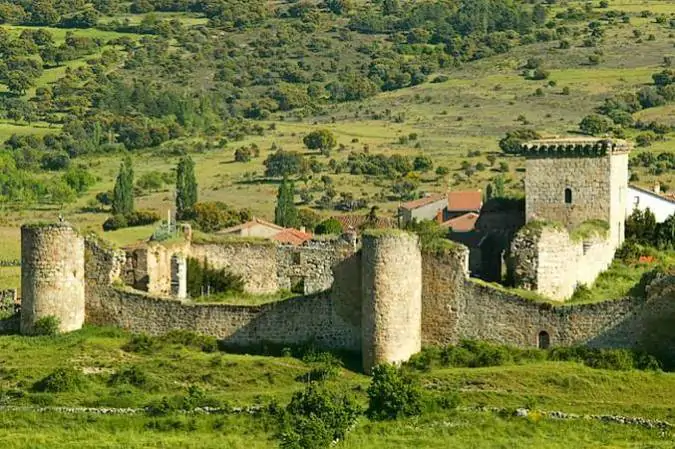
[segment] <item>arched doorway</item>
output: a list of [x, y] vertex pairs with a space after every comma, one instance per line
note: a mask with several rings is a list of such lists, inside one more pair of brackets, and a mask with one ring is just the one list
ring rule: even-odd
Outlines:
[[538, 335], [538, 348], [541, 349], [548, 349], [550, 346], [550, 337], [547, 331], [540, 331]]

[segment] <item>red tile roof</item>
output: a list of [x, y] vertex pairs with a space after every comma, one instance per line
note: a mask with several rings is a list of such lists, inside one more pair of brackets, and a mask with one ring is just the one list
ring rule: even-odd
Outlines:
[[474, 230], [477, 221], [479, 217], [479, 214], [471, 212], [466, 214], [456, 217], [441, 224], [442, 227], [446, 227], [450, 228], [453, 232], [469, 232]]
[[287, 228], [271, 237], [271, 239], [279, 242], [285, 244], [289, 244], [298, 246], [303, 244], [305, 242], [312, 239], [312, 234], [307, 233], [296, 229]]
[[452, 191], [448, 193], [448, 211], [480, 211], [482, 207], [482, 195], [481, 191]]
[[433, 203], [444, 199], [445, 195], [440, 193], [432, 194], [428, 196], [415, 200], [404, 203], [400, 205], [401, 208], [409, 210], [413, 210]]

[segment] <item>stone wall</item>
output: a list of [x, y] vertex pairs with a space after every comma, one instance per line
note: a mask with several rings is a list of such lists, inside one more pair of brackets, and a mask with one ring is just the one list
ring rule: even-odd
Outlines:
[[80, 329], [84, 323], [85, 315], [84, 248], [84, 240], [73, 228], [66, 224], [59, 223], [46, 225], [28, 225], [21, 228], [22, 277], [21, 282], [22, 299], [21, 314], [21, 333], [33, 334], [35, 325], [40, 319], [53, 316], [59, 320], [59, 330], [64, 332]]
[[597, 347], [626, 348], [638, 348], [657, 354], [666, 359], [675, 357], [672, 349], [675, 339], [675, 277], [665, 277], [654, 282], [647, 288], [647, 298], [628, 298], [591, 304], [561, 305], [533, 302], [509, 292], [458, 274], [462, 272], [466, 256], [458, 252], [423, 255], [424, 274], [423, 313], [423, 341], [425, 345], [441, 345], [456, 343], [462, 339], [475, 339], [525, 347], [535, 347], [539, 345], [540, 334], [545, 333], [551, 346], [564, 346], [584, 344]]
[[577, 286], [581, 284], [591, 285], [600, 273], [606, 270], [613, 260], [616, 248], [609, 236], [594, 235], [583, 239], [575, 239], [564, 229], [542, 224], [537, 225], [533, 223], [521, 230], [512, 243], [510, 267], [516, 287], [534, 291], [549, 298], [562, 301], [572, 296]]
[[274, 243], [266, 241], [243, 240], [233, 239], [230, 241], [224, 241], [220, 243], [192, 243], [189, 249], [190, 257], [208, 262], [209, 267], [219, 269], [226, 269], [232, 273], [241, 276], [245, 283], [245, 292], [256, 294], [268, 294], [277, 292], [279, 288], [277, 277], [277, 249]]
[[323, 241], [310, 241], [301, 246], [279, 246], [276, 253], [277, 261], [277, 270], [278, 288], [288, 290], [300, 287], [298, 293], [311, 294], [329, 290], [334, 283], [333, 267], [357, 251], [354, 246], [341, 239]]
[[224, 238], [217, 242], [211, 243], [194, 242], [190, 243], [165, 245], [158, 243], [152, 243], [128, 249], [124, 280], [125, 284], [134, 288], [154, 295], [165, 296], [175, 295], [172, 289], [172, 259], [175, 255], [192, 257], [208, 264], [210, 268], [225, 269], [243, 278], [245, 291], [254, 294], [268, 294], [283, 290], [293, 290], [301, 294], [309, 294], [329, 290], [334, 282], [332, 267], [348, 257], [356, 251], [356, 246], [341, 238], [318, 241], [310, 241], [301, 246], [292, 246], [280, 245], [269, 241], [232, 238]]
[[360, 350], [360, 329], [340, 317], [335, 304], [327, 293], [308, 297], [301, 297], [259, 306], [237, 306], [217, 304], [189, 304], [170, 299], [153, 297], [138, 292], [110, 289], [105, 295], [87, 299], [87, 322], [96, 325], [112, 325], [132, 331], [158, 335], [176, 329], [186, 330], [216, 337], [228, 345], [243, 347], [258, 346], [263, 343], [294, 344], [313, 342], [320, 346], [333, 349]]

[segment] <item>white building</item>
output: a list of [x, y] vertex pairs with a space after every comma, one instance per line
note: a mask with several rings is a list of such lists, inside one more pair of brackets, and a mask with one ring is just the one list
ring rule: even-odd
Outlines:
[[657, 222], [663, 222], [671, 215], [675, 213], [675, 200], [662, 195], [660, 191], [660, 185], [657, 183], [652, 190], [642, 188], [632, 185], [628, 185], [628, 197], [626, 203], [626, 216], [630, 215], [635, 209], [644, 210], [649, 209], [655, 216]]

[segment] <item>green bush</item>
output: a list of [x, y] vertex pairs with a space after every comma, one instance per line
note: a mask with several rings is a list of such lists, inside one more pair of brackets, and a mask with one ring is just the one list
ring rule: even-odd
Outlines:
[[161, 341], [172, 344], [179, 344], [188, 347], [198, 349], [204, 352], [210, 353], [218, 351], [218, 342], [215, 337], [207, 336], [184, 330], [173, 330], [161, 337]]
[[126, 385], [131, 385], [140, 388], [147, 386], [149, 383], [149, 378], [146, 372], [141, 368], [135, 365], [123, 368], [112, 375], [109, 380], [109, 385], [113, 386]]
[[37, 392], [57, 393], [75, 391], [83, 389], [86, 383], [86, 379], [82, 374], [82, 373], [70, 367], [63, 368], [58, 368], [51, 373], [34, 384], [33, 389]]
[[372, 380], [367, 392], [369, 400], [367, 415], [372, 419], [380, 420], [395, 419], [400, 417], [421, 415], [422, 409], [422, 397], [421, 388], [417, 379], [409, 375], [400, 368], [385, 363], [374, 367]]
[[199, 297], [208, 290], [211, 294], [228, 293], [242, 293], [244, 290], [244, 281], [242, 277], [234, 274], [224, 269], [216, 269], [209, 267], [208, 263], [202, 263], [199, 259], [187, 258], [187, 290], [189, 295], [194, 298]]
[[139, 210], [126, 215], [127, 224], [129, 227], [150, 225], [160, 220], [162, 218], [156, 212], [147, 210]]
[[114, 215], [105, 220], [102, 226], [104, 231], [113, 231], [119, 229], [126, 228], [128, 225], [127, 219], [124, 215], [118, 214], [119, 215]]
[[312, 383], [305, 390], [295, 393], [287, 408], [279, 416], [280, 429], [278, 435], [281, 442], [280, 446], [285, 449], [324, 449], [329, 447], [333, 441], [344, 439], [348, 430], [355, 422], [361, 411], [355, 400], [349, 396], [328, 391]]
[[33, 331], [34, 335], [55, 335], [59, 333], [59, 329], [61, 323], [59, 318], [55, 316], [46, 316], [38, 319], [35, 323]]
[[303, 361], [311, 365], [312, 369], [307, 373], [298, 377], [296, 380], [305, 382], [306, 381], [323, 381], [333, 379], [339, 376], [340, 370], [344, 367], [343, 362], [330, 353], [326, 352], [309, 352], [303, 356]]
[[149, 354], [156, 352], [159, 348], [158, 341], [154, 338], [145, 334], [134, 334], [130, 339], [122, 348], [124, 351], [129, 352]]

